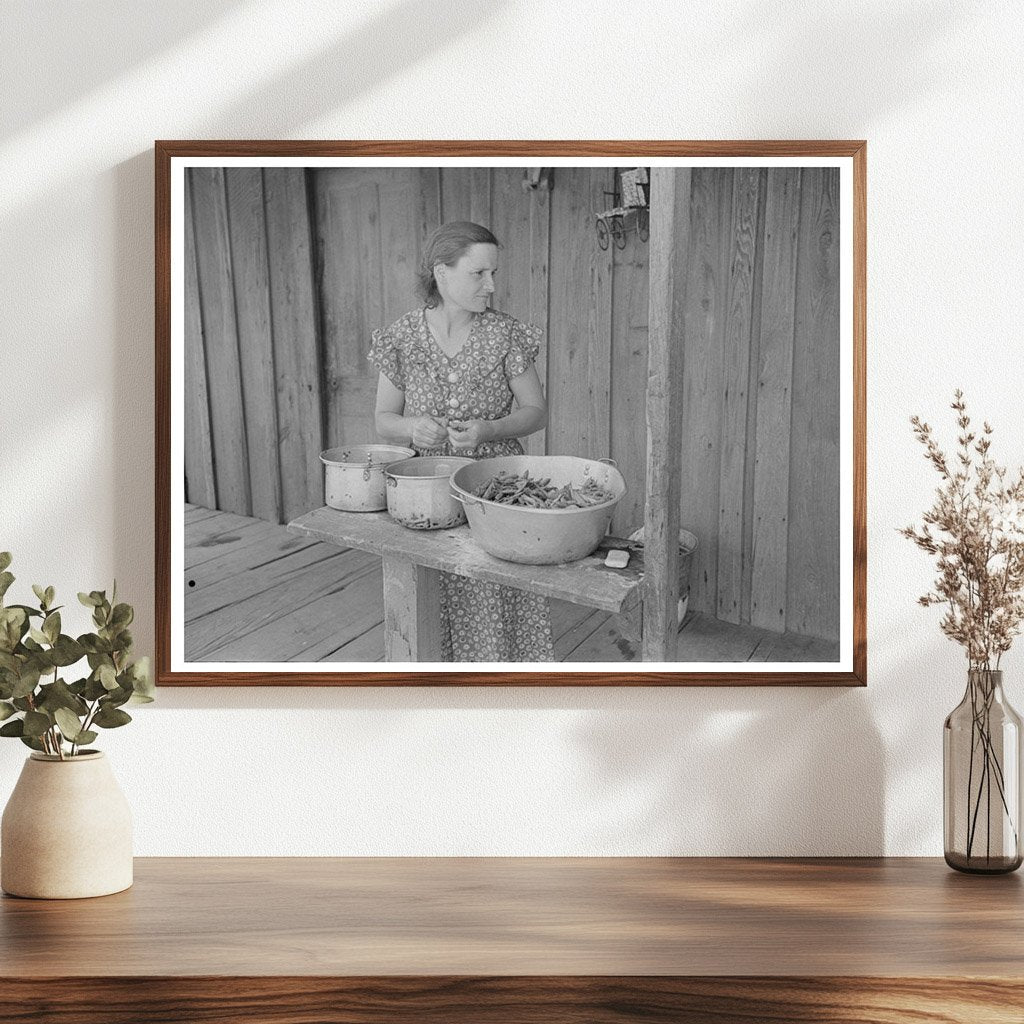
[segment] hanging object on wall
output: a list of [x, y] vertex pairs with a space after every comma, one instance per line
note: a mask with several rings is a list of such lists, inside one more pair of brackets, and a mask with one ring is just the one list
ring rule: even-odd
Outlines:
[[522, 184], [523, 191], [527, 193], [533, 191], [541, 190], [546, 191], [550, 191], [552, 184], [552, 168], [539, 168], [527, 168], [525, 172]]
[[612, 239], [619, 250], [625, 248], [630, 231], [635, 231], [641, 242], [649, 239], [649, 179], [646, 167], [639, 167], [619, 172], [620, 187], [612, 192], [604, 192], [605, 197], [610, 199], [612, 207], [594, 215], [599, 248], [607, 250]]

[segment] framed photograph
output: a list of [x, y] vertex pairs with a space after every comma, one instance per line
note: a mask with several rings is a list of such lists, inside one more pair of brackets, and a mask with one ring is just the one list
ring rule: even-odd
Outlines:
[[861, 142], [161, 142], [156, 143], [156, 366], [157, 661], [159, 685], [865, 685], [865, 144]]

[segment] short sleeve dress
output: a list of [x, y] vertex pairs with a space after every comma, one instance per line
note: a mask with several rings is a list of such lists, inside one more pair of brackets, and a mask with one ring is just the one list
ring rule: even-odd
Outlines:
[[[427, 323], [425, 306], [409, 312], [389, 326], [373, 332], [369, 362], [405, 394], [404, 416], [431, 415], [445, 420], [498, 419], [511, 413], [514, 397], [509, 382], [536, 362], [543, 331], [500, 311], [489, 310], [476, 316], [465, 344], [455, 356], [448, 356], [435, 341]], [[548, 599], [524, 591], [441, 572], [441, 644], [443, 660], [459, 662], [518, 662], [551, 661], [554, 657]], [[524, 454], [519, 440], [508, 438], [484, 442], [472, 449], [454, 449], [447, 440], [442, 446], [417, 450], [421, 456], [455, 455], [482, 458]]]

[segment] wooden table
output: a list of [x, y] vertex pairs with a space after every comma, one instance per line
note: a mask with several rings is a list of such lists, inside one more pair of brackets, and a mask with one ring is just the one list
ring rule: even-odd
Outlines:
[[[643, 557], [642, 548], [616, 538], [606, 538], [595, 554], [571, 563], [556, 565], [523, 565], [501, 560], [486, 553], [472, 539], [468, 526], [432, 531], [414, 531], [401, 526], [385, 512], [351, 513], [324, 507], [308, 513], [287, 524], [290, 532], [382, 556], [385, 650], [387, 662], [440, 662], [440, 638], [436, 625], [439, 591], [439, 570], [504, 585], [619, 614], [626, 634], [639, 639]], [[631, 547], [630, 565], [620, 571], [603, 565], [609, 547]]]
[[67, 1024], [152, 1024], [173, 1021], [244, 1022], [248, 1024], [513, 1024], [532, 1021], [559, 1024], [827, 1022], [834, 1024], [916, 1022], [1021, 1022], [1024, 1018], [1024, 893], [1021, 876], [960, 876], [933, 859], [312, 859], [137, 859], [135, 887], [116, 896], [80, 901], [0, 900], [0, 1020]]

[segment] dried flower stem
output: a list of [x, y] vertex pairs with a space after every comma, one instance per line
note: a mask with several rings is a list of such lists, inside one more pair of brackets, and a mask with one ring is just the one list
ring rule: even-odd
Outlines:
[[932, 590], [918, 599], [923, 606], [944, 605], [946, 610], [939, 624], [945, 635], [964, 646], [970, 669], [998, 670], [1002, 654], [1009, 650], [1024, 621], [1024, 468], [1011, 486], [1006, 483], [1006, 468], [996, 465], [989, 455], [992, 427], [985, 422], [982, 437], [973, 432], [961, 391], [957, 390], [952, 405], [960, 432], [955, 459], [956, 469], [934, 440], [931, 427], [916, 416], [911, 419], [914, 432], [943, 481], [921, 527], [907, 526], [900, 532], [927, 553], [937, 556], [938, 576]]

